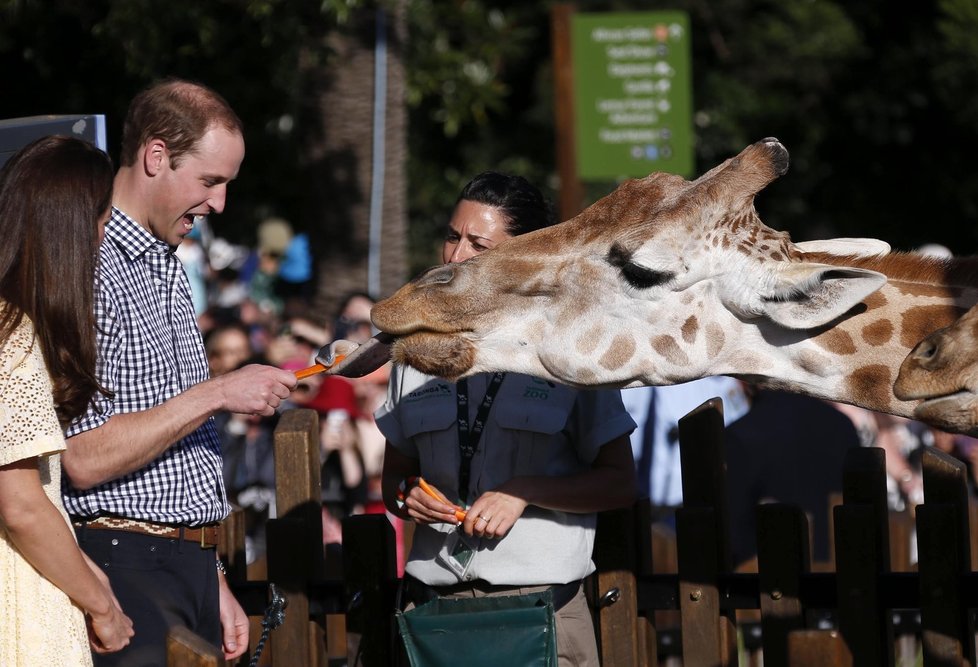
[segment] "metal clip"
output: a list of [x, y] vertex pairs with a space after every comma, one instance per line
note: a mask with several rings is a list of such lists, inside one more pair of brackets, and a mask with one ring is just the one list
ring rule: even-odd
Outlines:
[[597, 602], [597, 606], [599, 609], [607, 607], [619, 601], [621, 594], [620, 588], [614, 587], [604, 593]]

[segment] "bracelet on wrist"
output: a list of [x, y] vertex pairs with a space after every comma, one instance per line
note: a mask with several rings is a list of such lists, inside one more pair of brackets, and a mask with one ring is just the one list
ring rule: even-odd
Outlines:
[[217, 557], [216, 562], [216, 567], [219, 572], [224, 575], [227, 576], [228, 573], [226, 567], [221, 559]]
[[398, 508], [402, 510], [406, 509], [405, 500], [411, 489], [418, 484], [418, 476], [411, 476], [400, 481], [395, 498], [395, 502]]

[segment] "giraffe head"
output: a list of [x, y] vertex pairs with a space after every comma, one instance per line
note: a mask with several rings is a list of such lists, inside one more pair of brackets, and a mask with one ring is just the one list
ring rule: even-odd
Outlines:
[[[511, 239], [463, 263], [434, 267], [373, 308], [372, 319], [381, 330], [395, 336], [393, 359], [450, 379], [488, 370], [511, 370], [577, 386], [624, 386], [673, 384], [709, 374], [765, 375], [771, 362], [754, 348], [790, 341], [833, 322], [887, 282], [885, 276], [870, 270], [804, 261], [807, 251], [837, 252], [831, 241], [794, 245], [786, 234], [763, 225], [753, 206], [755, 194], [788, 170], [788, 151], [775, 139], [764, 139], [691, 182], [662, 172], [628, 182], [569, 221]], [[849, 252], [880, 252], [886, 244], [839, 242]]]
[[978, 306], [970, 310], [952, 325], [932, 333], [917, 344], [903, 362], [894, 386], [894, 395], [903, 400], [924, 399], [915, 407], [914, 417], [949, 431], [978, 434]]

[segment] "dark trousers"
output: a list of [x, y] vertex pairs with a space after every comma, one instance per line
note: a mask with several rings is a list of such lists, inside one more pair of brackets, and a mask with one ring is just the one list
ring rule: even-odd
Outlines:
[[123, 610], [133, 621], [135, 634], [129, 646], [117, 653], [94, 656], [96, 667], [166, 667], [166, 636], [170, 626], [183, 625], [217, 646], [221, 646], [222, 634], [219, 616], [219, 600], [215, 548], [203, 549], [193, 542], [146, 535], [132, 532], [79, 527], [75, 529], [81, 547], [106, 573]]

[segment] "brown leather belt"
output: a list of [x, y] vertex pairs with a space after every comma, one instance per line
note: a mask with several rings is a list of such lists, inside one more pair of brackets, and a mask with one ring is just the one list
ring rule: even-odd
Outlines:
[[94, 529], [125, 531], [171, 539], [180, 539], [197, 544], [203, 549], [216, 547], [218, 543], [219, 524], [210, 524], [198, 527], [177, 526], [117, 517], [100, 517], [91, 520], [74, 522], [75, 526]]

